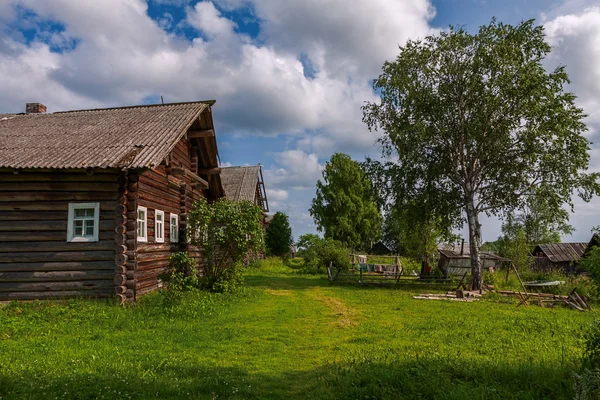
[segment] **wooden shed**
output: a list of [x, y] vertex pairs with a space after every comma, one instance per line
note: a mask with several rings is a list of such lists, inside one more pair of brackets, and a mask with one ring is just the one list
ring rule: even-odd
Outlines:
[[559, 269], [567, 273], [574, 273], [576, 270], [576, 265], [582, 257], [588, 247], [588, 243], [578, 242], [572, 243], [559, 243], [539, 244], [534, 248], [533, 253], [534, 259], [533, 268], [537, 270]]
[[218, 152], [211, 111], [214, 101], [193, 102], [46, 113], [42, 105], [35, 103], [26, 108], [34, 113], [0, 115], [0, 300], [31, 299], [90, 296], [99, 297], [117, 296], [121, 301], [131, 300], [159, 287], [158, 275], [167, 267], [170, 254], [176, 251], [187, 251], [199, 261], [200, 253], [185, 239], [186, 215], [195, 200], [204, 197], [212, 201], [224, 195], [218, 164]]
[[[455, 246], [442, 245], [438, 246], [439, 257], [438, 266], [444, 273], [447, 277], [449, 275], [462, 277], [465, 273], [471, 271], [471, 263], [469, 245], [468, 243], [464, 243], [463, 245]], [[482, 251], [480, 253], [484, 269], [493, 272], [505, 262], [510, 262], [510, 260], [499, 256], [490, 252]]]

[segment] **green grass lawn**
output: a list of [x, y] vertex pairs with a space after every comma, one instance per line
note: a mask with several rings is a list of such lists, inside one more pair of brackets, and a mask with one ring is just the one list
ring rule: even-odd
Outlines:
[[330, 399], [416, 398], [421, 399], [526, 399], [573, 398], [572, 371], [577, 370], [583, 335], [597, 314], [564, 309], [525, 308], [485, 301], [466, 303], [411, 299], [415, 293], [435, 291], [431, 287], [369, 288], [349, 286], [331, 286], [325, 278], [299, 274], [291, 269], [271, 263], [269, 267], [249, 270], [246, 274], [247, 292], [236, 296], [189, 292], [178, 306], [164, 307], [158, 294], [147, 295], [135, 305], [121, 308], [107, 302], [87, 300], [53, 303], [12, 304], [0, 309], [0, 399], [55, 398], [80, 399], [107, 398]]

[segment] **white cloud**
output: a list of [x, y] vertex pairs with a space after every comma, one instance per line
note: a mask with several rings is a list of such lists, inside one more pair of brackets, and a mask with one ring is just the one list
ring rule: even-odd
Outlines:
[[267, 196], [270, 201], [277, 202], [283, 201], [288, 199], [289, 195], [288, 191], [280, 189], [275, 189], [271, 188], [273, 189], [267, 189]]
[[278, 165], [264, 171], [266, 181], [272, 186], [278, 188], [286, 188], [301, 189], [314, 188], [317, 180], [321, 177], [321, 173], [323, 166], [319, 164], [317, 154], [310, 154], [300, 150], [288, 150], [274, 155], [274, 159]]
[[206, 34], [209, 38], [225, 37], [234, 35], [234, 29], [236, 24], [230, 20], [221, 16], [220, 11], [216, 9], [213, 3], [209, 1], [202, 1], [197, 3], [193, 9], [188, 10], [188, 21], [192, 26]]

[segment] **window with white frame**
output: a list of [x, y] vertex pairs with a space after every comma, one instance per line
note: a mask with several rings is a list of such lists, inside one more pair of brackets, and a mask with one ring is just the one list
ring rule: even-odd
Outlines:
[[99, 240], [99, 203], [69, 203], [68, 216], [67, 239], [68, 242], [94, 242]]
[[164, 212], [156, 209], [155, 214], [155, 241], [158, 243], [164, 243]]
[[145, 207], [139, 206], [137, 212], [137, 238], [139, 242], [147, 242], [147, 208]]
[[179, 219], [177, 214], [170, 213], [170, 241], [173, 243], [178, 243], [179, 241]]

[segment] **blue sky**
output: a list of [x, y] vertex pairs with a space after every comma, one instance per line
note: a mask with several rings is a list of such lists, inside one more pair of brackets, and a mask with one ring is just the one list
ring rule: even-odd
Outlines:
[[[167, 102], [215, 99], [214, 115], [221, 159], [227, 165], [262, 164], [272, 211], [282, 210], [290, 215], [295, 237], [316, 230], [308, 211], [322, 167], [334, 151], [347, 152], [358, 160], [377, 155], [376, 133], [368, 132], [361, 120], [361, 104], [378, 99], [370, 87], [370, 80], [376, 77], [383, 62], [396, 56], [398, 45], [409, 39], [432, 34], [453, 24], [474, 31], [494, 17], [508, 24], [532, 18], [545, 25], [553, 51], [547, 65], [566, 64], [573, 81], [570, 88], [579, 96], [579, 103], [590, 115], [587, 121], [592, 139], [600, 130], [600, 47], [600, 0], [532, 0], [528, 1], [456, 0], [355, 0], [222, 0], [206, 1], [170, 0], [57, 0], [50, 2], [31, 0], [0, 0], [0, 88], [0, 112], [22, 112], [26, 102], [43, 102], [50, 111], [159, 102], [161, 94]], [[597, 198], [590, 204], [577, 203], [572, 222], [577, 230], [570, 240], [587, 240], [592, 225], [600, 225]], [[493, 240], [499, 234], [500, 222], [492, 217], [483, 222], [484, 240]], [[592, 169], [600, 168], [594, 147]]]

